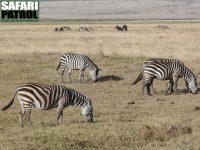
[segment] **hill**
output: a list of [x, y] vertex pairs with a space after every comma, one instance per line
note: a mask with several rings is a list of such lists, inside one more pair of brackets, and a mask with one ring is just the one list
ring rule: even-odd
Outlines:
[[123, 19], [127, 20], [136, 19], [199, 19], [200, 9], [200, 5], [199, 0], [192, 0], [194, 1], [186, 0], [163, 0], [165, 1], [155, 0], [110, 0], [107, 1], [103, 0], [65, 0], [59, 1], [45, 0], [40, 1], [40, 18], [43, 19], [108, 19], [119, 20]]

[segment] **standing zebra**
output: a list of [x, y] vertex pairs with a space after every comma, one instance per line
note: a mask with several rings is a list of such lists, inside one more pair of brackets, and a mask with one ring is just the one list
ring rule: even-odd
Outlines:
[[90, 75], [93, 81], [96, 82], [97, 80], [98, 72], [102, 69], [98, 69], [98, 67], [91, 61], [89, 57], [86, 56], [81, 54], [67, 53], [62, 56], [59, 64], [57, 68], [57, 70], [61, 67], [62, 72], [61, 70], [62, 81], [63, 83], [63, 77], [65, 68], [67, 67], [68, 69], [68, 75], [70, 79], [70, 82], [72, 82], [71, 73], [72, 70], [80, 70], [80, 74], [79, 79], [81, 83], [84, 83], [84, 72], [85, 68], [89, 69], [90, 71]]
[[141, 80], [142, 80], [144, 74], [145, 79], [142, 86], [142, 94], [144, 94], [144, 88], [147, 87], [148, 96], [149, 95], [151, 95], [150, 88], [153, 82], [153, 79], [156, 78], [160, 80], [169, 80], [169, 84], [166, 94], [170, 89], [172, 93], [174, 87], [174, 91], [177, 92], [177, 88], [178, 80], [179, 78], [183, 77], [186, 83], [186, 87], [193, 93], [197, 93], [197, 84], [195, 75], [187, 68], [185, 66], [182, 62], [176, 59], [160, 59], [154, 58], [152, 59], [148, 59], [148, 60], [144, 62], [142, 71], [137, 78], [132, 84], [135, 84]]
[[23, 127], [23, 120], [24, 120], [26, 116], [31, 126], [33, 127], [33, 125], [30, 118], [32, 106], [33, 106], [38, 109], [45, 110], [54, 109], [52, 108], [57, 108], [56, 125], [60, 124], [61, 125], [62, 124], [63, 110], [70, 105], [75, 106], [81, 109], [82, 114], [84, 115], [88, 122], [93, 122], [93, 109], [91, 101], [85, 96], [79, 93], [72, 89], [67, 89], [66, 87], [58, 85], [57, 86], [43, 85], [35, 83], [27, 83], [18, 87], [15, 92], [14, 95], [13, 99], [4, 107], [0, 110], [4, 111], [10, 107], [13, 104], [16, 94], [18, 95], [18, 98], [21, 108], [19, 115], [22, 129]]

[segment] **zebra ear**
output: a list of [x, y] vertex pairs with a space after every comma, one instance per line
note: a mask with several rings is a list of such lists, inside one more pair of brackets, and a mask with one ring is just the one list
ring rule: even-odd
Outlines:
[[196, 75], [195, 77], [197, 80], [198, 76], [198, 75]]

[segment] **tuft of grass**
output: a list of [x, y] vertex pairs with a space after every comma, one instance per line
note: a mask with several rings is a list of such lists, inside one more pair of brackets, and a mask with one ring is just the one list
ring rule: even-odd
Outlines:
[[180, 124], [175, 124], [165, 123], [155, 127], [157, 126], [154, 126], [144, 125], [140, 132], [138, 137], [140, 140], [144, 140], [146, 142], [150, 142], [157, 141], [164, 142], [170, 140], [172, 138], [173, 138], [187, 134], [192, 134], [192, 127]]

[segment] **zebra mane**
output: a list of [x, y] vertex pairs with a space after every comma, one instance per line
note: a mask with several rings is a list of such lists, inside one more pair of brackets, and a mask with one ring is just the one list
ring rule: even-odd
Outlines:
[[187, 79], [185, 80], [192, 79], [190, 78], [191, 74], [193, 78], [194, 77], [196, 80], [196, 77], [192, 71], [185, 66], [184, 65], [184, 69], [183, 67], [185, 74], [183, 74], [183, 78]]
[[[90, 104], [91, 104], [91, 102], [87, 97], [82, 94], [78, 92], [73, 89], [69, 88], [71, 89], [67, 89], [70, 91], [70, 95], [69, 93], [71, 104], [72, 104], [77, 105], [75, 104], [74, 104], [74, 100], [78, 99], [79, 100], [75, 102], [77, 103], [78, 103], [78, 104], [80, 107], [84, 105], [84, 106]], [[80, 106], [79, 103], [80, 103], [83, 102]]]
[[88, 57], [84, 55], [81, 55], [87, 59], [86, 61], [87, 61], [93, 65], [96, 69], [98, 69], [97, 65]]

